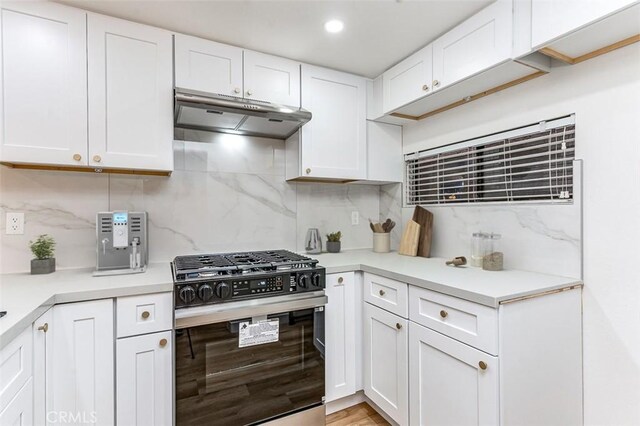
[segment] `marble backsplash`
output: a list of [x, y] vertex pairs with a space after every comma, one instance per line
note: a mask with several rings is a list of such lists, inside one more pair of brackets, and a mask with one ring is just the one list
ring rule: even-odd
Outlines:
[[[0, 166], [0, 269], [3, 273], [28, 271], [31, 257], [27, 244], [40, 234], [50, 234], [57, 240], [56, 255], [58, 268], [95, 267], [95, 216], [98, 211], [121, 210], [140, 210], [149, 212], [150, 261], [168, 261], [180, 254], [278, 248], [303, 251], [307, 227], [318, 227], [322, 235], [337, 230], [343, 231], [343, 249], [372, 247], [372, 240], [367, 218], [395, 217], [400, 230], [400, 204], [391, 200], [400, 194], [400, 184], [387, 186], [287, 183], [284, 179], [284, 142], [279, 140], [234, 136], [193, 131], [177, 131], [174, 146], [175, 170], [171, 177], [136, 176], [26, 170], [18, 170]], [[5, 235], [5, 215], [7, 211], [25, 212], [25, 235]], [[359, 211], [359, 225], [351, 225], [352, 211]]]
[[[501, 234], [500, 249], [504, 254], [504, 268], [517, 269], [572, 277], [582, 278], [582, 165], [582, 161], [575, 161], [574, 166], [574, 196], [572, 204], [513, 204], [463, 205], [438, 207], [428, 206], [434, 217], [432, 248], [432, 256], [450, 258], [457, 256], [466, 256], [469, 260], [471, 252], [471, 233], [482, 231]], [[406, 207], [402, 209], [403, 224], [412, 218], [414, 207]]]

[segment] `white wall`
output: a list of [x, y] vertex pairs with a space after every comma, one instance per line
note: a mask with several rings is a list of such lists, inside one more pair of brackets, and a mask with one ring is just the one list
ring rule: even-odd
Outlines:
[[636, 44], [577, 65], [557, 67], [548, 75], [405, 127], [404, 132], [404, 151], [409, 152], [486, 134], [576, 112], [576, 157], [584, 160], [583, 192], [584, 290], [583, 296], [584, 348], [584, 377], [585, 425], [640, 425], [640, 279], [637, 273], [640, 255], [640, 44]]

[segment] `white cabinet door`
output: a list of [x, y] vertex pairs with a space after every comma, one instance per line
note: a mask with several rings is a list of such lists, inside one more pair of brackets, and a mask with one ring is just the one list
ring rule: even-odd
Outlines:
[[356, 307], [355, 295], [356, 291], [354, 271], [341, 274], [331, 274], [326, 276], [326, 286], [325, 291], [329, 300], [325, 308], [326, 393], [325, 397], [328, 402], [356, 393], [356, 368], [360, 368], [360, 364], [356, 364], [356, 341], [357, 337], [355, 328], [356, 320], [355, 315]]
[[252, 51], [244, 50], [244, 98], [255, 99], [295, 107], [300, 107], [300, 63], [287, 59]]
[[402, 153], [402, 126], [395, 125], [371, 121], [367, 121], [367, 179], [371, 181], [388, 182], [403, 182], [404, 170], [404, 159]]
[[512, 49], [512, 0], [498, 0], [479, 12], [433, 42], [433, 89], [437, 90], [498, 64], [510, 58]]
[[32, 361], [33, 347], [31, 327], [28, 327], [18, 336], [8, 343], [5, 347], [0, 350], [0, 411], [1, 413], [19, 391], [32, 376]]
[[175, 34], [175, 83], [176, 87], [211, 93], [242, 97], [243, 89], [242, 49], [240, 48], [184, 35]]
[[89, 122], [89, 165], [96, 167], [104, 167], [169, 171], [173, 169], [173, 109], [172, 44], [171, 33], [160, 29], [91, 13], [88, 18]]
[[39, 425], [39, 423], [34, 423], [33, 412], [33, 381], [30, 377], [27, 382], [9, 403], [0, 413], [0, 425], [24, 426]]
[[173, 404], [172, 363], [172, 331], [156, 333], [118, 339], [116, 365], [117, 363], [117, 424], [130, 426], [155, 425], [169, 425], [173, 422], [172, 409]]
[[361, 77], [323, 68], [302, 64], [302, 107], [312, 112], [312, 119], [301, 128], [301, 168], [302, 176], [312, 178], [356, 179], [366, 179], [366, 79]]
[[98, 425], [113, 425], [115, 421], [114, 416], [114, 335], [113, 300], [107, 299], [95, 301], [55, 305], [53, 309], [55, 329], [53, 335], [53, 349], [47, 354], [53, 357], [52, 392], [52, 411], [59, 414], [72, 415], [79, 419], [79, 423], [90, 423]]
[[53, 357], [48, 354], [52, 351], [53, 339], [53, 308], [50, 308], [34, 322], [32, 326], [33, 348], [33, 386], [34, 390], [33, 399], [33, 415], [34, 425], [44, 425], [48, 423], [46, 416], [47, 412], [51, 410], [51, 377], [53, 370]]
[[410, 425], [438, 425], [442, 424], [461, 425], [498, 425], [498, 359], [485, 353], [424, 327], [411, 322], [409, 328]]
[[48, 2], [2, 2], [0, 9], [0, 41], [1, 45], [0, 94], [0, 161], [9, 162], [66, 165], [87, 165], [87, 80], [86, 57], [86, 12]]
[[432, 76], [432, 65], [433, 47], [430, 43], [429, 45], [405, 59], [390, 69], [383, 73], [383, 109], [385, 113], [389, 113], [395, 109], [422, 97], [431, 92]]
[[365, 302], [364, 311], [364, 393], [388, 415], [401, 425], [406, 425], [408, 421], [408, 405], [409, 401], [408, 378], [408, 321], [393, 314]]
[[531, 10], [532, 44], [534, 48], [540, 47], [553, 40], [597, 20], [626, 6], [633, 4], [637, 0], [532, 0]]

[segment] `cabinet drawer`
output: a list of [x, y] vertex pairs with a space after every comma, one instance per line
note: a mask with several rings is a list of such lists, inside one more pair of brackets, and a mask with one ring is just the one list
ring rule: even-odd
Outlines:
[[408, 284], [367, 273], [364, 273], [364, 279], [365, 287], [364, 294], [364, 298], [367, 302], [403, 317], [407, 319], [408, 313], [407, 299], [408, 295]]
[[123, 297], [117, 298], [117, 338], [173, 329], [172, 328], [173, 308], [173, 300], [171, 292], [153, 294], [136, 296]]
[[8, 404], [15, 396], [32, 375], [32, 352], [33, 352], [31, 327], [29, 327], [0, 351], [0, 412], [2, 412]]
[[496, 309], [410, 285], [409, 292], [409, 316], [410, 320], [491, 354], [497, 355], [498, 345], [498, 314]]

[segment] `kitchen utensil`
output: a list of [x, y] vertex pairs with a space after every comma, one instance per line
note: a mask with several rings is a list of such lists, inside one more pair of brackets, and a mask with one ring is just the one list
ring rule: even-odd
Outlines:
[[385, 222], [382, 225], [382, 229], [383, 227], [384, 232], [389, 232], [389, 229], [388, 229], [391, 223], [391, 219], [387, 218]]
[[396, 224], [394, 221], [391, 221], [388, 227], [387, 232], [391, 233], [390, 232], [392, 231]]
[[418, 246], [420, 235], [420, 226], [416, 221], [410, 220], [407, 224], [404, 231], [400, 244], [398, 252], [400, 254], [410, 256], [416, 256], [418, 250]]
[[380, 253], [388, 253], [390, 250], [390, 233], [373, 233], [373, 252]]
[[423, 257], [430, 257], [431, 244], [432, 238], [433, 214], [427, 210], [419, 206], [416, 205], [412, 219], [420, 225], [420, 232], [421, 230], [419, 241], [417, 255]]
[[322, 242], [320, 234], [318, 228], [309, 228], [306, 235], [305, 242], [305, 249], [307, 253], [317, 254], [322, 252]]
[[373, 232], [375, 233], [375, 231], [376, 233], [375, 228], [372, 221], [369, 218], [369, 224], [372, 231]]
[[467, 263], [467, 259], [463, 256], [459, 256], [452, 259], [453, 260], [446, 261], [446, 265], [460, 266], [468, 264]]
[[385, 232], [381, 224], [379, 223], [373, 223], [371, 219], [369, 217], [370, 226], [372, 227], [373, 231], [379, 233], [383, 233]]

